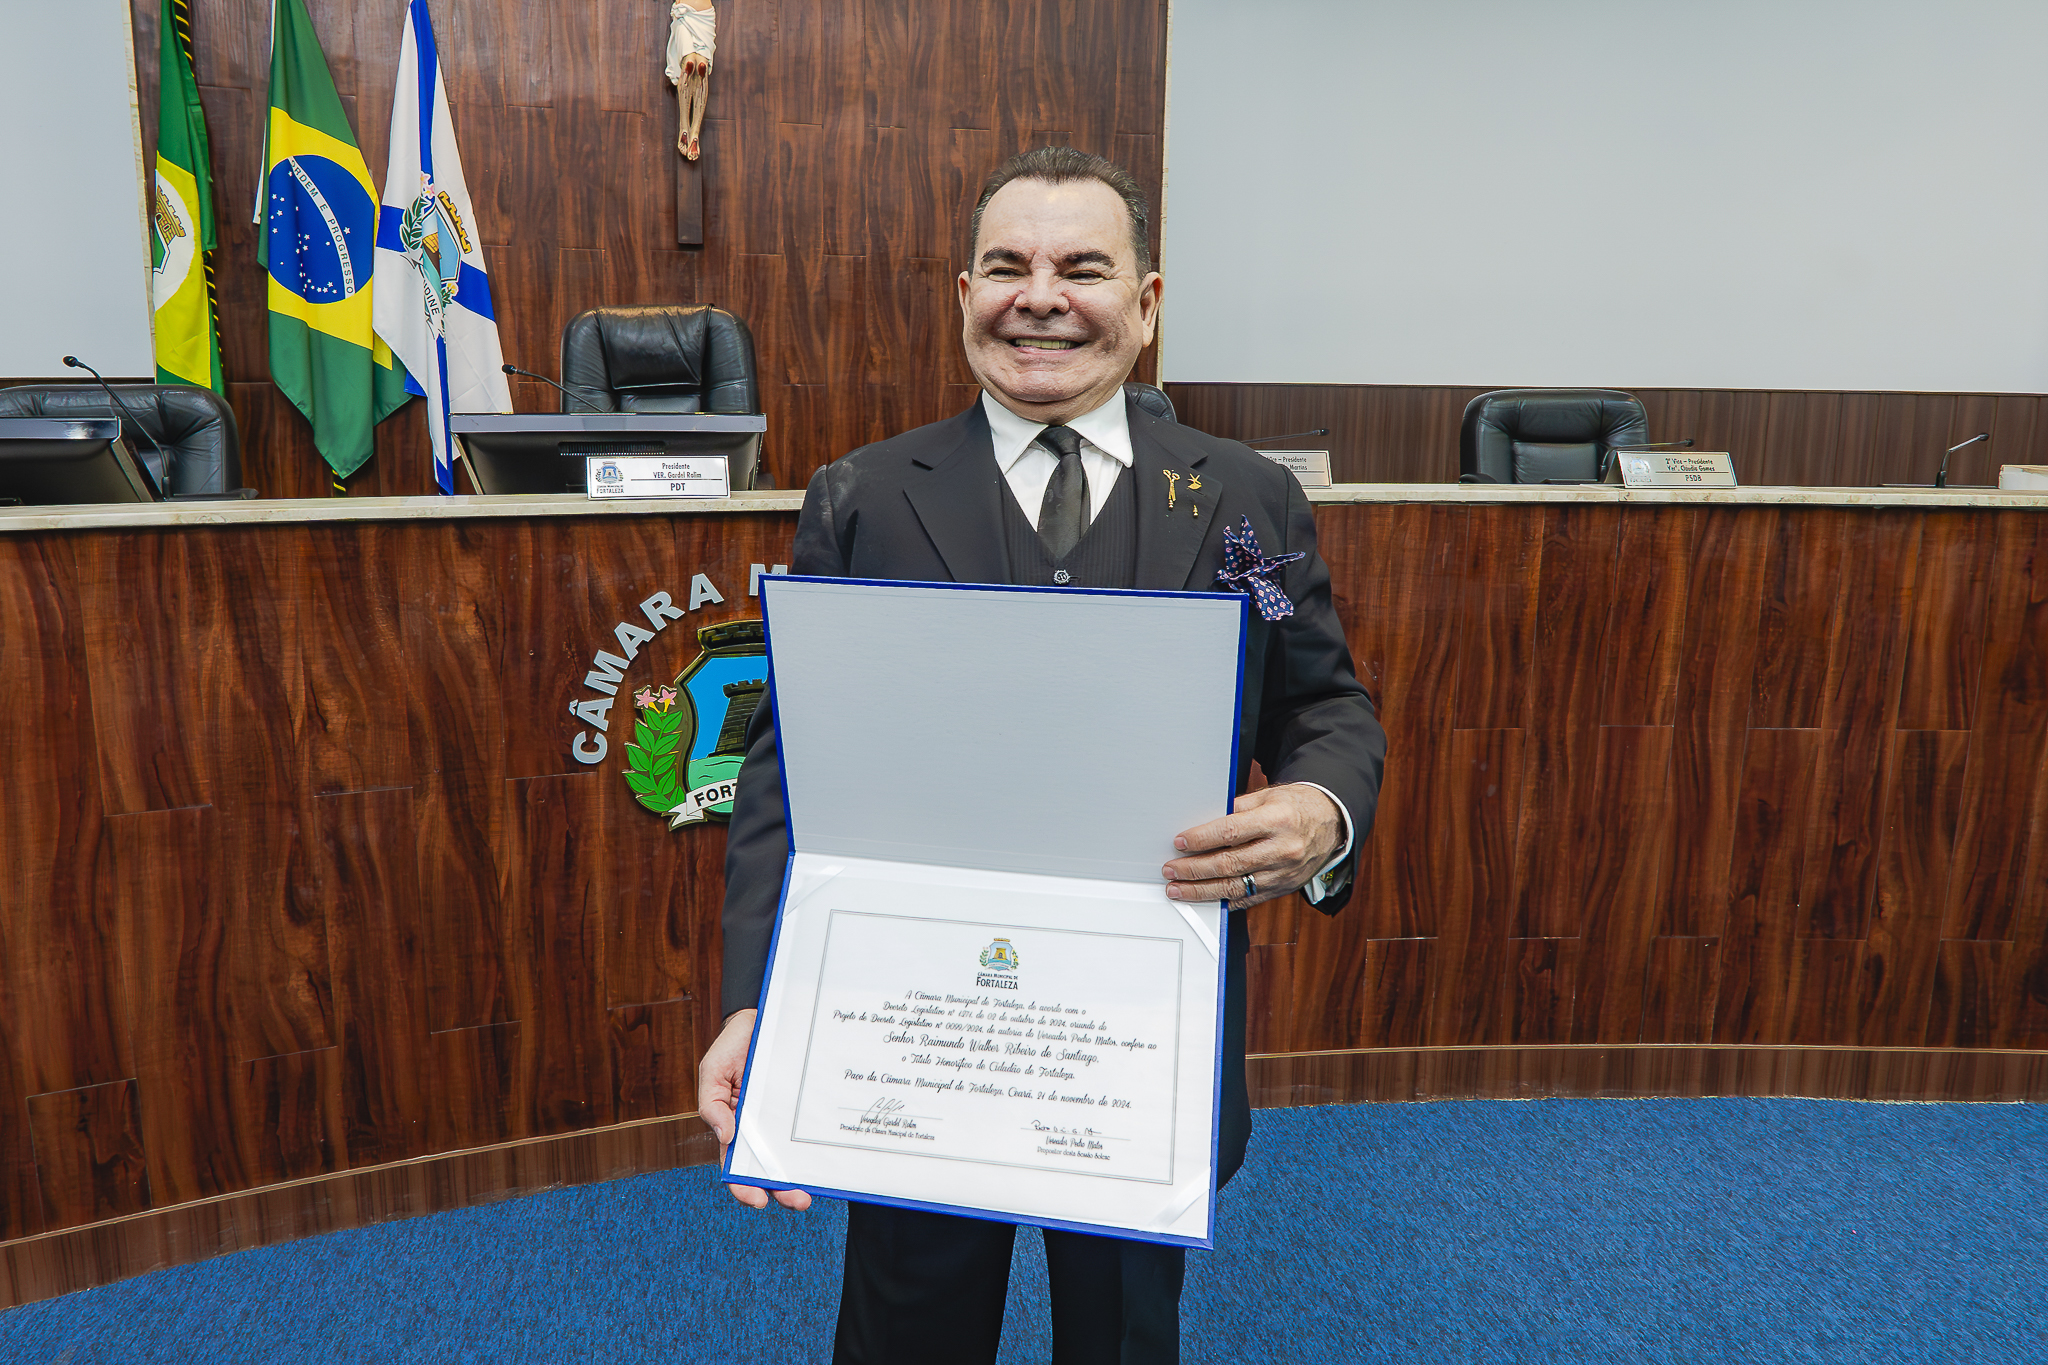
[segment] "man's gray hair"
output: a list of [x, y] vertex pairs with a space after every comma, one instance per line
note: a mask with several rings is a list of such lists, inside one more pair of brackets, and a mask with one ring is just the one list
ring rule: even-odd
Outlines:
[[997, 191], [1013, 180], [1036, 180], [1054, 184], [1093, 179], [1110, 187], [1124, 203], [1131, 229], [1131, 241], [1140, 276], [1153, 269], [1149, 245], [1150, 207], [1143, 191], [1128, 171], [1105, 158], [1065, 146], [1049, 146], [1014, 155], [987, 178], [972, 214], [970, 226], [970, 252], [978, 241], [984, 210]]

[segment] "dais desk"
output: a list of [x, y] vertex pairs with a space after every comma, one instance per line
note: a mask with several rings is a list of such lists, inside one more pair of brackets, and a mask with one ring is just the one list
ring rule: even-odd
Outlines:
[[[0, 629], [13, 703], [0, 712], [0, 1305], [254, 1244], [713, 1157], [694, 1109], [694, 1062], [716, 1022], [723, 826], [665, 820], [629, 787], [637, 692], [681, 686], [706, 647], [745, 649], [744, 633], [700, 631], [758, 615], [753, 573], [787, 562], [800, 494], [764, 492], [713, 502], [598, 504], [575, 498], [421, 498], [55, 509], [0, 515]], [[1960, 490], [1624, 489], [1347, 485], [1313, 495], [1340, 613], [1391, 738], [1387, 783], [1355, 903], [1331, 920], [1289, 898], [1252, 913], [1252, 1089], [1261, 1104], [1465, 1096], [1787, 1094], [1904, 1098], [2043, 1098], [2048, 1076], [2048, 497]]]

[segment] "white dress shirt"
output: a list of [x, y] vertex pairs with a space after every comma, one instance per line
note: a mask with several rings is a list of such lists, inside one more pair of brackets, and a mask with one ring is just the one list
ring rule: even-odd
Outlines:
[[[1035, 442], [1048, 425], [1016, 415], [985, 391], [981, 399], [990, 427], [994, 457], [1025, 516], [1035, 524], [1059, 456]], [[1134, 463], [1125, 396], [1120, 389], [1103, 405], [1064, 424], [1082, 438], [1081, 457], [1089, 485], [1089, 523], [1101, 512], [1121, 471]], [[1344, 825], [1344, 840], [1335, 857], [1301, 889], [1311, 903], [1320, 902], [1333, 888], [1335, 877], [1348, 857], [1353, 841], [1353, 826], [1348, 810], [1337, 796], [1318, 784], [1302, 783], [1325, 793], [1337, 807]]]

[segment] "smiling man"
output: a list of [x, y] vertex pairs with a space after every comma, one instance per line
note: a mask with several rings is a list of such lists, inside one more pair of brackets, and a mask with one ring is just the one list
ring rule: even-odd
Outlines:
[[[983, 394], [958, 416], [855, 451], [819, 470], [807, 489], [791, 565], [798, 574], [902, 580], [1250, 592], [1235, 811], [1190, 831], [1161, 831], [1163, 895], [1247, 907], [1299, 890], [1328, 914], [1344, 905], [1376, 801], [1386, 742], [1336, 619], [1310, 507], [1293, 475], [1242, 445], [1195, 432], [1141, 408], [1123, 386], [1157, 326], [1164, 286], [1149, 254], [1149, 205], [1121, 167], [1070, 148], [1047, 148], [1014, 157], [988, 179], [970, 222], [971, 266], [957, 278], [964, 349]], [[998, 1346], [1015, 1229], [1008, 1224], [858, 1203], [850, 1205], [836, 1362], [992, 1362]], [[771, 704], [762, 705], [751, 727], [728, 842], [722, 1032], [699, 1065], [699, 1113], [729, 1143], [788, 850]], [[1176, 1361], [1184, 1251], [1159, 1244], [1046, 1231], [1056, 1365]], [[1232, 914], [1226, 956], [1223, 1092], [1217, 1160], [1219, 1185], [1241, 1166], [1251, 1125], [1244, 1069], [1246, 927]], [[1144, 697], [1090, 692], [1086, 659], [1073, 660], [1075, 705], [1105, 708], [1145, 705]], [[740, 1202], [765, 1208], [765, 1192], [734, 1186]], [[1272, 785], [1248, 791], [1254, 758]], [[803, 1192], [778, 1192], [783, 1206], [807, 1208]]]

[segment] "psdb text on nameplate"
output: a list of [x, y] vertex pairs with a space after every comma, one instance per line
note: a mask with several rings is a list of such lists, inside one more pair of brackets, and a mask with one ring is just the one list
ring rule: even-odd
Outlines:
[[729, 464], [726, 456], [677, 456], [662, 454], [622, 454], [590, 454], [586, 459], [586, 489], [588, 498], [667, 498], [690, 497], [723, 498], [730, 494]]

